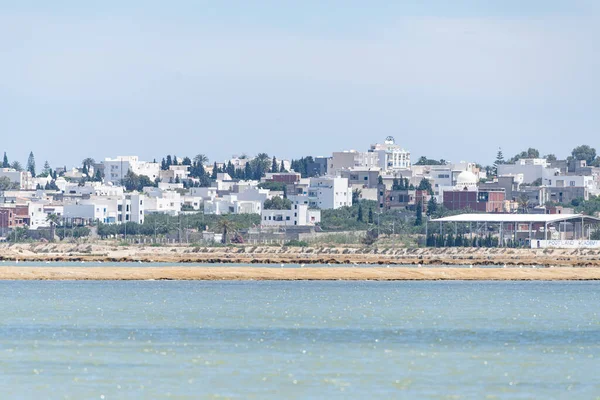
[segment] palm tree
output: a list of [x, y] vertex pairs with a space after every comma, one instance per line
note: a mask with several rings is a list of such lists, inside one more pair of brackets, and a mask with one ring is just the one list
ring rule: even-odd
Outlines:
[[218, 223], [217, 225], [222, 231], [222, 236], [221, 243], [223, 244], [227, 244], [228, 240], [228, 235], [230, 231], [234, 231], [236, 227], [236, 224], [232, 221], [226, 218], [221, 218]]
[[11, 165], [12, 168], [18, 171], [22, 171], [24, 169], [19, 161], [14, 161]]
[[206, 155], [202, 154], [199, 154], [194, 157], [194, 162], [199, 165], [206, 165], [209, 161], [208, 157]]
[[525, 214], [528, 212], [529, 202], [530, 201], [528, 196], [526, 194], [522, 194], [517, 200], [519, 209], [520, 209], [521, 213]]
[[51, 213], [47, 215], [46, 219], [49, 223], [50, 221], [51, 232], [51, 236], [52, 240], [54, 240], [55, 234], [55, 228], [58, 223], [59, 219], [59, 217], [58, 215], [54, 213]]
[[89, 158], [85, 158], [82, 162], [82, 165], [87, 168], [89, 169], [94, 163], [95, 165], [95, 160], [93, 158], [87, 157]]

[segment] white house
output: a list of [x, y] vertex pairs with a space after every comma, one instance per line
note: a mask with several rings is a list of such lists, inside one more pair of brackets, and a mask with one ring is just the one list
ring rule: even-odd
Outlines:
[[143, 223], [144, 219], [145, 196], [142, 194], [132, 193], [120, 196], [92, 196], [88, 199], [78, 199], [64, 205], [63, 216], [68, 219], [81, 219], [90, 222], [99, 221], [105, 223], [119, 223], [128, 222]]
[[359, 152], [355, 150], [349, 150], [351, 151], [333, 152], [329, 162], [328, 170], [331, 175], [338, 175], [340, 171], [349, 170], [355, 168], [364, 168], [369, 169], [379, 167], [379, 152]]
[[388, 136], [383, 144], [372, 144], [369, 152], [378, 154], [379, 166], [383, 171], [392, 171], [404, 169], [409, 169], [411, 165], [410, 152], [395, 144], [395, 138]]
[[346, 206], [352, 206], [352, 191], [349, 186], [347, 178], [335, 177], [318, 177], [316, 178], [310, 178], [310, 184], [307, 193], [310, 207], [322, 209], [335, 209]]
[[168, 170], [159, 170], [159, 178], [161, 182], [170, 183], [182, 182], [184, 180], [188, 179], [189, 175], [189, 165], [171, 165]]
[[145, 213], [165, 213], [171, 215], [178, 215], [181, 210], [183, 202], [181, 194], [174, 191], [168, 191], [153, 187], [144, 187], [144, 192], [147, 197], [146, 200]]
[[0, 168], [0, 177], [5, 177], [9, 179], [13, 183], [17, 186], [17, 189], [28, 190], [35, 189], [35, 185], [32, 179], [31, 173], [28, 171], [18, 171], [12, 168]]
[[515, 176], [519, 174], [523, 175], [524, 183], [529, 184], [541, 179], [559, 173], [560, 169], [549, 168], [545, 159], [522, 159], [513, 164], [501, 164], [497, 166], [499, 176]]
[[280, 226], [284, 227], [289, 226], [289, 227], [296, 226], [310, 226], [320, 222], [321, 218], [320, 210], [309, 210], [307, 204], [293, 204], [291, 210], [262, 210], [261, 215], [261, 225], [266, 226]]
[[114, 159], [106, 158], [103, 162], [104, 166], [105, 182], [109, 182], [118, 186], [130, 170], [137, 175], [143, 175], [148, 177], [152, 182], [159, 178], [160, 168], [160, 163], [140, 161], [137, 156], [120, 156]]

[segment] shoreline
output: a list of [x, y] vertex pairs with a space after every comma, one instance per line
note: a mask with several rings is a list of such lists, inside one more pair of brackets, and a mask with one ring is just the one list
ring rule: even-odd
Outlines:
[[96, 281], [107, 280], [168, 280], [233, 281], [256, 280], [289, 281], [339, 280], [350, 281], [423, 281], [456, 280], [499, 281], [533, 281], [600, 280], [600, 268], [452, 268], [398, 268], [376, 267], [368, 268], [334, 267], [279, 268], [227, 267], [223, 268], [205, 267], [32, 267], [2, 266], [0, 270], [0, 280], [12, 281], [19, 280], [50, 280], [61, 281], [92, 280]]
[[157, 262], [171, 264], [200, 263], [215, 264], [300, 264], [312, 265], [316, 264], [347, 265], [449, 265], [491, 265], [557, 267], [600, 267], [600, 249], [523, 249], [501, 248], [421, 248], [351, 246], [347, 245], [311, 247], [259, 246], [244, 245], [220, 247], [173, 245], [169, 246], [155, 246], [140, 244], [123, 245], [107, 242], [59, 243], [34, 243], [0, 244], [0, 261], [11, 263], [19, 261], [56, 262]]

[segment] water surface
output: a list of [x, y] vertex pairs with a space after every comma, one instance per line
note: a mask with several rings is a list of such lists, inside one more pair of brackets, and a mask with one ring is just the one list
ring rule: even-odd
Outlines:
[[176, 398], [429, 398], [433, 399], [464, 398], [593, 398], [600, 394], [600, 328], [598, 283], [590, 282], [295, 282], [81, 281], [62, 282], [0, 281], [0, 391], [4, 398], [99, 398], [109, 399]]

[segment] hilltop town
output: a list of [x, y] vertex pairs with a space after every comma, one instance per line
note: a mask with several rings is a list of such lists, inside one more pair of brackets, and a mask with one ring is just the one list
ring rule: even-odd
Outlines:
[[[490, 166], [483, 166], [473, 161], [455, 162], [429, 159], [423, 156], [414, 161], [409, 150], [396, 143], [392, 136], [361, 151], [351, 150], [334, 152], [326, 157], [307, 156], [292, 160], [280, 159], [263, 153], [252, 157], [240, 155], [221, 162], [211, 161], [203, 154], [181, 157], [169, 155], [150, 161], [133, 156], [120, 156], [99, 161], [86, 157], [79, 166], [69, 169], [45, 163], [39, 171], [32, 152], [24, 168], [19, 162], [10, 163], [6, 152], [0, 170], [0, 239], [6, 241], [51, 241], [67, 238], [114, 238], [145, 243], [219, 243], [282, 244], [304, 243], [315, 238], [328, 237], [334, 244], [371, 243], [388, 235], [397, 243], [420, 245], [431, 243], [423, 240], [428, 220], [464, 213], [517, 214], [596, 214], [600, 208], [600, 163], [595, 150], [587, 145], [576, 147], [567, 159], [558, 159], [552, 154], [542, 156], [536, 149], [530, 148], [508, 159], [499, 150], [496, 162]], [[584, 231], [589, 238], [597, 236], [597, 230]]]

